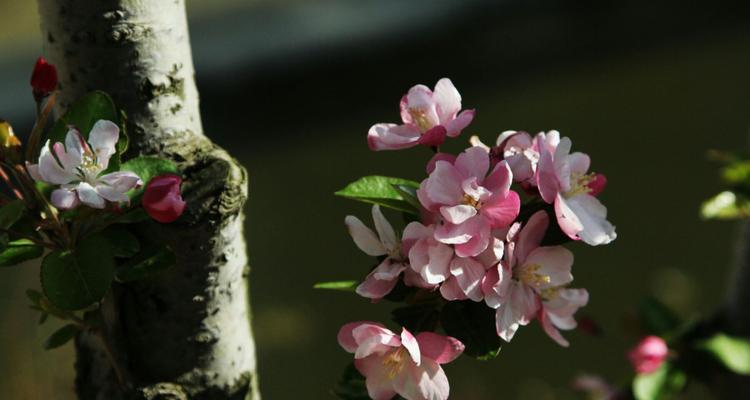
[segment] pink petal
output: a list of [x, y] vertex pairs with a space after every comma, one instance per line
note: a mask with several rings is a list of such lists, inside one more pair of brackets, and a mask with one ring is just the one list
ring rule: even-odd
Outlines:
[[518, 263], [524, 263], [530, 253], [540, 245], [545, 235], [549, 225], [549, 217], [545, 211], [541, 210], [532, 215], [532, 217], [528, 220], [519, 233], [516, 241], [515, 256]]
[[488, 245], [487, 249], [478, 255], [475, 259], [478, 261], [487, 269], [497, 264], [502, 258], [504, 253], [505, 245], [503, 241], [492, 236], [490, 245]]
[[418, 128], [412, 125], [400, 125], [381, 123], [372, 126], [368, 133], [368, 144], [370, 149], [374, 151], [403, 149], [416, 146], [418, 143], [421, 134]]
[[345, 221], [347, 228], [355, 243], [362, 251], [371, 256], [379, 256], [387, 254], [387, 250], [380, 241], [373, 231], [366, 227], [357, 217], [351, 216], [346, 216]]
[[467, 149], [458, 156], [454, 165], [456, 169], [460, 174], [460, 181], [463, 181], [469, 178], [475, 178], [477, 183], [481, 185], [485, 178], [489, 169], [490, 162], [489, 158], [489, 154], [487, 150], [483, 148], [474, 146]]
[[486, 201], [480, 211], [481, 215], [487, 219], [492, 228], [507, 228], [514, 222], [520, 211], [520, 198], [515, 191], [509, 191], [505, 197], [501, 197], [498, 193]]
[[97, 162], [103, 169], [107, 168], [110, 157], [116, 152], [116, 147], [119, 137], [119, 127], [111, 121], [103, 120], [99, 120], [94, 125], [88, 137], [88, 143], [90, 144], [93, 151], [97, 156]]
[[455, 119], [453, 119], [444, 124], [446, 128], [447, 132], [447, 136], [451, 137], [455, 137], [459, 135], [463, 129], [465, 129], [473, 120], [476, 114], [474, 109], [468, 109], [470, 110], [465, 110], [458, 114]]
[[473, 217], [477, 214], [477, 210], [473, 206], [467, 205], [463, 205], [449, 206], [444, 206], [440, 208], [440, 214], [444, 217], [446, 221], [456, 225], [460, 224]]
[[338, 333], [337, 337], [339, 345], [345, 350], [350, 353], [354, 353], [357, 349], [358, 345], [353, 336], [352, 331], [356, 328], [360, 326], [374, 326], [385, 329], [385, 328], [382, 324], [366, 321], [360, 321], [348, 323], [341, 327]]
[[454, 248], [457, 256], [462, 257], [475, 257], [484, 251], [490, 243], [491, 235], [491, 229], [489, 221], [481, 214], [470, 219], [460, 226], [466, 227], [467, 232], [471, 232], [472, 236], [471, 239], [464, 243], [455, 244]]
[[411, 269], [420, 274], [426, 283], [431, 284], [438, 284], [444, 281], [448, 277], [449, 269], [449, 265], [454, 253], [451, 247], [440, 243], [431, 238], [425, 238], [416, 243], [409, 252], [409, 258]]
[[442, 78], [437, 83], [432, 97], [436, 106], [440, 123], [444, 124], [455, 118], [456, 114], [461, 108], [461, 96], [450, 79], [446, 78]]
[[[461, 202], [464, 194], [461, 185], [462, 180], [457, 169], [452, 165], [445, 161], [437, 161], [435, 169], [426, 180], [425, 189], [426, 194], [432, 203], [444, 205], [455, 205]], [[427, 205], [423, 204], [427, 209]]]
[[482, 291], [484, 295], [485, 303], [491, 308], [496, 309], [500, 307], [503, 303], [507, 301], [507, 297], [512, 283], [513, 283], [511, 270], [501, 263], [494, 267], [489, 269], [482, 280]]
[[401, 337], [401, 343], [407, 350], [411, 358], [416, 365], [421, 365], [421, 356], [419, 344], [414, 336], [406, 328], [402, 328]]
[[483, 185], [494, 194], [504, 197], [509, 192], [513, 177], [510, 167], [506, 161], [502, 161], [496, 164], [489, 176], [484, 181]]
[[[432, 91], [427, 87], [421, 84], [411, 87], [407, 94], [406, 99], [407, 107], [409, 111], [416, 111], [422, 113], [430, 127], [432, 127], [440, 124]], [[416, 124], [417, 120], [412, 122]]]
[[440, 335], [432, 332], [421, 332], [416, 337], [423, 357], [434, 361], [439, 364], [447, 364], [454, 360], [464, 351], [465, 347], [459, 340], [452, 337]]
[[456, 277], [451, 276], [441, 285], [439, 290], [442, 297], [449, 301], [466, 300], [467, 296], [459, 285]]
[[418, 144], [430, 147], [436, 147], [441, 145], [444, 143], [446, 136], [446, 130], [442, 125], [437, 125], [422, 134], [418, 141]]
[[373, 277], [378, 280], [385, 280], [389, 281], [397, 278], [406, 268], [404, 263], [396, 261], [389, 257], [381, 262], [372, 272]]
[[555, 199], [554, 206], [557, 222], [563, 232], [570, 238], [574, 240], [580, 240], [579, 234], [584, 228], [582, 223], [574, 211], [566, 201], [562, 195], [558, 194]]
[[388, 351], [392, 348], [396, 348], [401, 346], [400, 338], [391, 331], [381, 326], [373, 324], [366, 324], [353, 328], [352, 335], [358, 347], [355, 353], [355, 359], [359, 359], [364, 358], [372, 354], [382, 354]]
[[386, 280], [377, 279], [375, 276], [375, 270], [366, 276], [365, 280], [356, 288], [356, 293], [363, 297], [375, 300], [381, 299], [393, 290], [398, 281], [398, 277], [392, 279]]
[[43, 181], [43, 179], [39, 173], [39, 165], [37, 164], [31, 164], [28, 162], [26, 162], [26, 168], [29, 175], [33, 179], [36, 181]]
[[440, 365], [431, 360], [427, 359], [419, 366], [412, 364], [405, 365], [404, 370], [394, 379], [393, 384], [398, 394], [406, 399], [413, 400], [447, 400], [449, 395], [449, 384], [446, 376]]
[[426, 169], [427, 174], [431, 174], [434, 171], [437, 161], [445, 161], [451, 164], [455, 164], [456, 157], [454, 154], [438, 152], [428, 161]]
[[78, 130], [74, 129], [69, 129], [66, 135], [65, 142], [65, 149], [71, 162], [77, 166], [81, 164], [83, 159], [83, 154], [88, 150], [88, 146], [85, 141], [85, 140]]
[[373, 355], [363, 359], [355, 359], [354, 364], [357, 369], [366, 379], [366, 385], [369, 396], [374, 400], [390, 400], [397, 394], [393, 386], [393, 381], [389, 375], [390, 370], [384, 367], [385, 360], [383, 356]]
[[485, 268], [478, 262], [470, 258], [456, 258], [451, 262], [450, 271], [455, 278], [458, 285], [467, 298], [477, 302], [482, 300], [483, 296], [481, 285], [485, 272]]
[[573, 278], [571, 271], [573, 263], [573, 253], [567, 249], [561, 246], [546, 246], [544, 247], [538, 247], [530, 252], [525, 262], [527, 264], [539, 265], [540, 266], [536, 273], [550, 277], [548, 282], [539, 286], [540, 289], [562, 286], [572, 282]]
[[433, 236], [434, 228], [432, 225], [426, 226], [419, 222], [413, 221], [406, 226], [403, 232], [401, 240], [402, 244], [402, 254], [408, 255], [411, 249], [420, 239], [432, 237]]
[[569, 347], [569, 343], [562, 335], [556, 327], [554, 326], [546, 313], [542, 311], [539, 314], [539, 319], [543, 329], [547, 335], [562, 347]]
[[537, 141], [539, 149], [539, 160], [537, 166], [536, 176], [537, 186], [541, 196], [546, 203], [551, 204], [555, 201], [555, 197], [561, 189], [555, 169], [552, 153], [547, 149], [545, 144], [538, 142], [543, 139], [541, 136], [537, 136]]

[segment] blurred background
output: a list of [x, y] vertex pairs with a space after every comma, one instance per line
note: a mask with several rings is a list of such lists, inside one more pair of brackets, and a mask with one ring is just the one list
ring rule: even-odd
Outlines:
[[[246, 230], [252, 267], [252, 301], [262, 392], [265, 399], [334, 399], [330, 392], [351, 357], [339, 348], [334, 336], [342, 323], [363, 319], [387, 321], [392, 303], [371, 304], [349, 293], [312, 291], [314, 281], [362, 278], [372, 262], [353, 245], [343, 226], [344, 215], [354, 214], [369, 222], [368, 207], [332, 196], [333, 192], [361, 175], [380, 174], [423, 180], [423, 163], [431, 156], [428, 150], [370, 153], [365, 139], [368, 128], [375, 122], [398, 122], [398, 100], [413, 83], [432, 85], [441, 77], [450, 77], [463, 95], [464, 107], [477, 109], [476, 121], [448, 149], [459, 151], [473, 133], [491, 143], [501, 130], [558, 130], [573, 139], [574, 149], [592, 154], [594, 170], [608, 175], [610, 186], [602, 196], [620, 236], [610, 247], [574, 246], [576, 285], [588, 288], [592, 301], [578, 314], [595, 319], [604, 331], [600, 337], [568, 332], [573, 346], [564, 350], [546, 337], [536, 323], [522, 329], [494, 361], [482, 362], [464, 357], [446, 367], [454, 400], [519, 399], [577, 399], [569, 383], [580, 372], [596, 372], [624, 383], [631, 373], [623, 352], [637, 340], [628, 333], [627, 316], [643, 296], [653, 295], [687, 317], [710, 314], [723, 299], [731, 265], [736, 225], [699, 220], [699, 202], [720, 190], [715, 166], [706, 159], [706, 150], [745, 148], [750, 124], [750, 3], [738, 1], [476, 0], [195, 0], [187, 2], [206, 135], [231, 151], [250, 171], [250, 197]], [[36, 267], [0, 270], [0, 397], [4, 399], [73, 399], [73, 346], [44, 353], [40, 345], [56, 324], [36, 325], [36, 314], [28, 311], [24, 289], [39, 287]], [[34, 108], [27, 80], [35, 59], [41, 52], [35, 3], [27, 0], [0, 0], [0, 117], [10, 120], [21, 136], [29, 129]], [[712, 399], [704, 387], [693, 386], [685, 398]]]

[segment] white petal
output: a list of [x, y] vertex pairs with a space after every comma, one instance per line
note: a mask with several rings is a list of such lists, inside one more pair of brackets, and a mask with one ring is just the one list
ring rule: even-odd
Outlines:
[[473, 206], [467, 205], [457, 205], [455, 206], [444, 206], [440, 208], [440, 212], [443, 217], [449, 222], [457, 225], [462, 223], [469, 219], [477, 214], [477, 210]]
[[57, 208], [62, 210], [73, 209], [79, 205], [79, 201], [78, 197], [74, 191], [69, 189], [57, 189], [52, 192], [51, 197], [51, 201], [53, 205]]
[[347, 228], [355, 243], [362, 251], [371, 256], [379, 256], [387, 254], [387, 250], [386, 249], [372, 230], [368, 228], [357, 218], [353, 216], [346, 216], [345, 221]]
[[103, 120], [99, 120], [94, 125], [89, 135], [88, 141], [97, 157], [98, 164], [102, 166], [102, 169], [106, 169], [110, 158], [116, 151], [116, 146], [119, 136], [119, 127], [111, 121]]
[[389, 252], [395, 249], [397, 246], [398, 241], [394, 230], [391, 225], [386, 219], [380, 209], [379, 205], [374, 205], [372, 209], [372, 217], [381, 243]]
[[65, 184], [70, 182], [76, 178], [76, 177], [63, 169], [53, 155], [49, 148], [49, 140], [47, 143], [42, 147], [38, 166], [39, 164], [38, 172], [44, 182], [55, 184]]
[[104, 198], [101, 197], [97, 192], [94, 187], [89, 184], [85, 182], [80, 182], [76, 187], [76, 191], [81, 202], [82, 202], [90, 207], [100, 209], [104, 208], [106, 203]]
[[610, 243], [617, 237], [614, 226], [606, 219], [607, 214], [607, 210], [598, 199], [587, 194], [583, 194], [567, 199], [567, 204], [571, 210], [580, 221], [583, 228], [578, 234], [583, 241], [590, 245], [601, 245]]
[[441, 124], [444, 124], [454, 117], [461, 108], [461, 98], [460, 94], [450, 79], [446, 78], [442, 78], [436, 83], [433, 98], [437, 107], [439, 119]]

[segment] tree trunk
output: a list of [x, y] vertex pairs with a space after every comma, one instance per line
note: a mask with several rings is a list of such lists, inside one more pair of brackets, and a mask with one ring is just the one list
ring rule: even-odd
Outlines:
[[[58, 111], [62, 111], [83, 94], [98, 89], [107, 92], [126, 113], [131, 146], [128, 155], [151, 154], [169, 158], [179, 163], [185, 179], [183, 190], [188, 205], [186, 213], [175, 224], [156, 225], [147, 234], [170, 245], [177, 255], [178, 265], [159, 276], [130, 284], [116, 284], [102, 305], [110, 346], [93, 335], [82, 333], [76, 339], [76, 389], [80, 399], [259, 399], [254, 344], [249, 322], [248, 269], [243, 230], [243, 208], [247, 194], [247, 176], [245, 170], [223, 150], [211, 143], [202, 133], [185, 11], [184, 0], [38, 0], [45, 54], [58, 68], [60, 87]], [[110, 359], [119, 367], [113, 369]]]

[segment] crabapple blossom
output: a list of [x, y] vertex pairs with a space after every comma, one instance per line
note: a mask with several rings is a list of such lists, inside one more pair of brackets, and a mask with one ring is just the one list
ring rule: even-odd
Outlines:
[[186, 202], [182, 198], [180, 188], [182, 180], [180, 176], [173, 174], [164, 174], [152, 178], [146, 186], [142, 200], [143, 207], [152, 219], [162, 223], [169, 223], [175, 221], [183, 212], [186, 206]]
[[576, 328], [577, 324], [573, 316], [578, 309], [586, 305], [589, 297], [588, 292], [584, 289], [573, 289], [558, 287], [553, 287], [543, 291], [541, 296], [542, 298], [541, 308], [539, 312], [539, 319], [542, 326], [547, 335], [563, 347], [569, 347], [569, 342], [560, 334], [559, 330], [571, 330]]
[[116, 152], [116, 146], [119, 136], [119, 127], [110, 121], [100, 120], [93, 125], [87, 142], [77, 130], [69, 129], [64, 143], [58, 142], [51, 146], [49, 141], [42, 147], [38, 164], [27, 165], [28, 172], [35, 180], [61, 186], [51, 193], [51, 204], [60, 209], [73, 209], [81, 203], [93, 208], [103, 209], [107, 201], [115, 203], [129, 203], [129, 198], [125, 193], [141, 185], [142, 181], [135, 173], [128, 171], [120, 171], [102, 174], [108, 168], [110, 159]]
[[647, 374], [652, 373], [658, 369], [667, 357], [669, 350], [665, 341], [661, 338], [657, 336], [648, 336], [643, 339], [632, 349], [628, 353], [628, 357], [636, 372], [640, 374]]
[[497, 228], [507, 228], [519, 214], [520, 200], [518, 194], [510, 189], [512, 174], [506, 162], [499, 162], [487, 176], [490, 165], [489, 155], [486, 149], [479, 147], [470, 147], [458, 156], [454, 162], [443, 160], [436, 161], [434, 169], [422, 183], [417, 191], [417, 195], [422, 206], [427, 210], [439, 215], [441, 222], [435, 230], [435, 239], [443, 243], [454, 245], [456, 255], [460, 257], [471, 257], [476, 256], [485, 250], [491, 242], [491, 230]]
[[449, 78], [443, 78], [436, 83], [434, 92], [424, 85], [415, 85], [402, 98], [400, 104], [400, 112], [403, 124], [399, 125], [391, 123], [379, 123], [372, 126], [368, 134], [368, 142], [370, 149], [377, 151], [382, 150], [394, 150], [412, 147], [420, 144], [427, 146], [438, 146], [443, 143], [446, 137], [457, 137], [470, 123], [474, 119], [475, 110], [465, 110], [461, 112], [461, 96]]
[[394, 229], [384, 216], [378, 205], [373, 205], [372, 210], [372, 216], [377, 234], [367, 227], [355, 216], [346, 216], [345, 223], [352, 238], [357, 246], [368, 255], [377, 257], [386, 256], [383, 260], [366, 278], [357, 288], [356, 292], [365, 298], [380, 299], [389, 293], [395, 286], [400, 275], [408, 267], [408, 260], [403, 250], [401, 241], [396, 236]]
[[557, 220], [562, 231], [572, 239], [581, 240], [590, 245], [610, 244], [616, 237], [615, 227], [606, 219], [607, 210], [593, 194], [601, 192], [607, 179], [588, 173], [590, 162], [589, 156], [579, 152], [570, 154], [571, 142], [567, 137], [560, 138], [558, 132], [552, 131], [546, 134], [540, 133], [535, 140], [535, 144], [539, 151], [539, 160], [536, 173], [537, 186], [541, 196], [546, 203], [554, 205]]
[[481, 142], [478, 137], [474, 136], [470, 139], [471, 145], [485, 148], [489, 151], [493, 165], [501, 160], [505, 160], [508, 164], [513, 174], [513, 178], [515, 182], [536, 186], [536, 183], [533, 178], [536, 170], [536, 166], [539, 158], [539, 153], [535, 146], [535, 142], [528, 133], [520, 131], [504, 131], [498, 136], [495, 146], [490, 147]]
[[[408, 246], [408, 257], [411, 270], [418, 274], [422, 281], [427, 285], [436, 285], [441, 283], [447, 279], [450, 275], [449, 267], [454, 256], [454, 250], [448, 245], [438, 242], [434, 237], [434, 225], [426, 226], [419, 222], [410, 222], [404, 230], [403, 239], [406, 248]], [[424, 285], [417, 283], [410, 286], [424, 287]]]
[[449, 383], [441, 365], [451, 362], [463, 352], [464, 346], [461, 342], [454, 338], [429, 332], [422, 332], [415, 336], [403, 327], [400, 336], [378, 323], [369, 322], [353, 322], [343, 326], [338, 333], [338, 341], [341, 347], [354, 355], [354, 366], [365, 377], [368, 394], [373, 400], [388, 400], [398, 395], [408, 400], [446, 400], [449, 395]]
[[502, 258], [504, 251], [504, 242], [497, 238], [493, 237], [491, 245], [476, 257], [470, 258], [454, 258], [450, 266], [450, 276], [440, 288], [440, 292], [443, 298], [450, 301], [470, 299], [477, 302], [482, 300], [484, 296], [482, 289], [482, 281], [488, 270], [493, 267], [496, 267]]
[[496, 267], [489, 269], [482, 283], [482, 288], [486, 304], [496, 310], [496, 329], [499, 336], [506, 341], [510, 341], [519, 327], [528, 324], [536, 315], [550, 291], [556, 291], [573, 280], [571, 269], [573, 262], [573, 254], [562, 246], [540, 246], [542, 240], [549, 224], [547, 213], [540, 210], [532, 216], [522, 229], [519, 222], [510, 227], [507, 236], [507, 243], [503, 260]]

